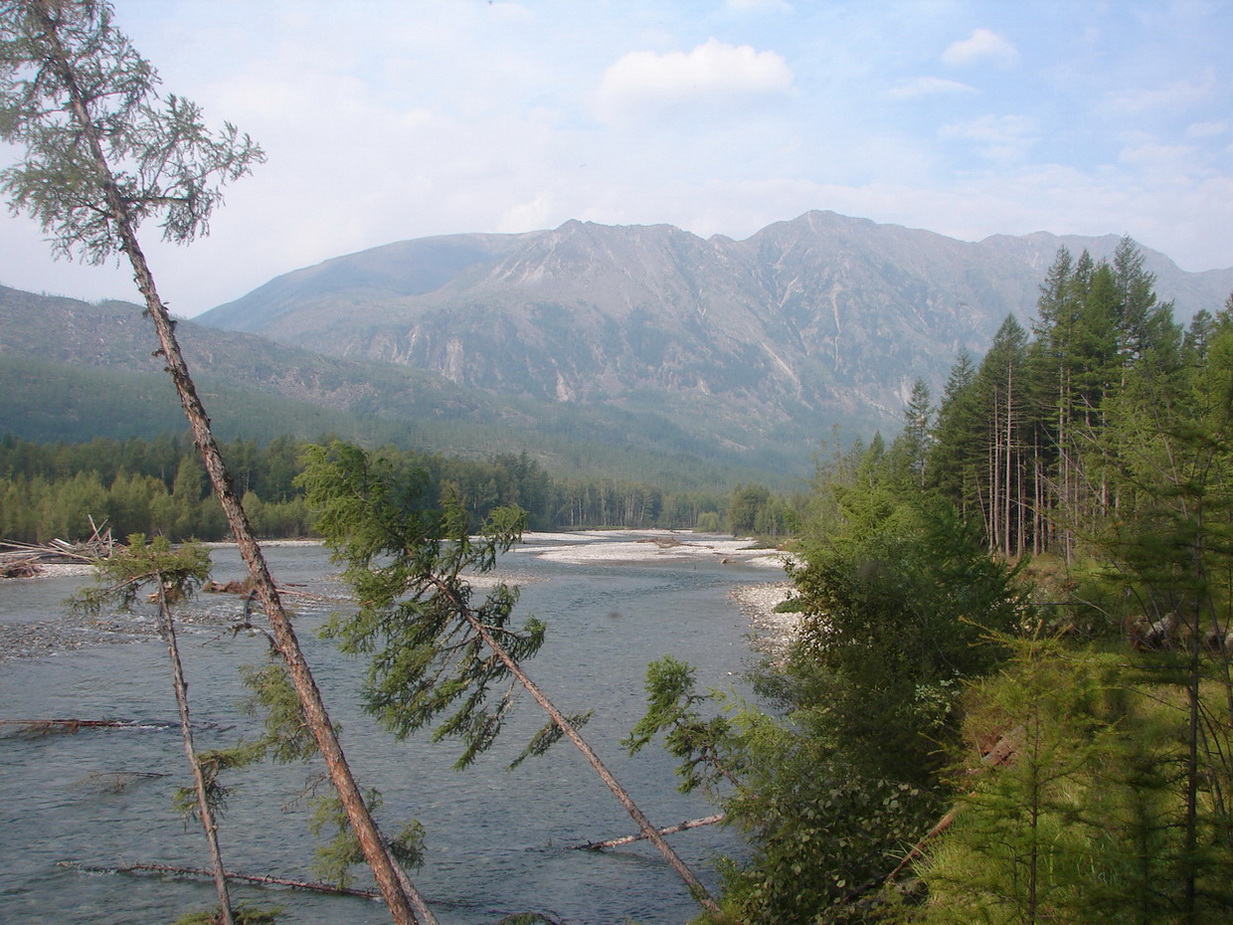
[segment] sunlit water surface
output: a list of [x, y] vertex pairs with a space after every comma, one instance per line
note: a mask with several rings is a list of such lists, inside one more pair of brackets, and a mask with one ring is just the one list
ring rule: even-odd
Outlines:
[[[568, 850], [568, 846], [633, 832], [631, 820], [568, 742], [510, 772], [505, 768], [544, 720], [528, 697], [522, 698], [498, 745], [465, 771], [454, 771], [457, 744], [393, 740], [358, 709], [362, 666], [338, 653], [314, 632], [342, 605], [335, 570], [320, 547], [290, 546], [267, 550], [278, 583], [301, 590], [296, 627], [361, 785], [382, 790], [382, 827], [392, 830], [414, 817], [426, 828], [426, 863], [412, 877], [443, 923], [488, 923], [517, 912], [540, 911], [571, 923], [683, 923], [697, 911], [680, 882], [651, 847], [633, 846], [600, 853]], [[139, 637], [122, 644], [93, 645], [51, 656], [0, 660], [0, 719], [115, 718], [148, 722], [147, 727], [33, 735], [0, 726], [0, 923], [156, 923], [214, 904], [210, 881], [95, 872], [135, 862], [201, 867], [208, 864], [201, 831], [171, 810], [173, 791], [190, 783], [179, 734], [165, 648], [157, 639]], [[629, 758], [618, 745], [643, 711], [643, 681], [648, 661], [669, 654], [697, 665], [701, 687], [740, 687], [740, 675], [751, 663], [747, 621], [727, 594], [735, 584], [780, 580], [782, 572], [712, 556], [575, 564], [552, 561], [541, 553], [566, 541], [555, 539], [511, 551], [501, 562], [502, 573], [523, 581], [517, 623], [533, 614], [548, 623], [548, 642], [527, 669], [564, 711], [595, 710], [585, 733], [598, 753], [654, 821], [665, 826], [714, 811], [702, 796], [677, 793], [672, 759], [656, 747]], [[225, 863], [231, 870], [309, 879], [315, 841], [307, 829], [302, 792], [321, 770], [314, 765], [264, 765], [229, 775], [233, 791], [220, 827]], [[246, 695], [236, 669], [264, 661], [264, 641], [200, 622], [180, 629], [198, 749], [229, 745], [255, 730], [257, 721], [239, 708]], [[368, 900], [236, 884], [236, 899], [283, 906], [288, 922], [324, 924], [388, 922], [384, 906]], [[54, 620], [83, 579], [57, 578], [0, 584], [0, 624]], [[712, 864], [718, 854], [740, 850], [734, 834], [713, 825], [672, 836], [673, 845], [710, 886], [718, 883]], [[211, 611], [222, 625], [239, 606], [235, 597], [204, 594], [186, 607]], [[243, 577], [234, 549], [213, 550], [216, 580]], [[365, 871], [357, 869], [357, 886], [370, 886]]]

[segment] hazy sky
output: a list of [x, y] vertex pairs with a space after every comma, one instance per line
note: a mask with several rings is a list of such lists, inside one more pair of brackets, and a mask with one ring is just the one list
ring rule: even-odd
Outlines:
[[[116, 0], [116, 21], [160, 72], [166, 89], [201, 103], [211, 125], [231, 121], [263, 144], [269, 161], [231, 189], [208, 238], [184, 249], [160, 246], [154, 224], [143, 232], [163, 296], [178, 314], [190, 315], [238, 297], [279, 274], [335, 256], [402, 239], [461, 232], [513, 232], [553, 227], [573, 217], [608, 224], [673, 224], [703, 236], [745, 237], [767, 224], [819, 208], [975, 240], [994, 233], [1128, 234], [1192, 270], [1233, 266], [1233, 4], [1225, 0], [903, 0], [347, 0]], [[52, 261], [33, 222], [0, 216], [0, 285], [85, 298], [136, 297], [128, 272]]]

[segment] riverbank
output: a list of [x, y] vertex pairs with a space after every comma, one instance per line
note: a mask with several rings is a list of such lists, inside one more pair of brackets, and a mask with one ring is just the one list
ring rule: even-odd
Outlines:
[[[725, 565], [750, 565], [782, 573], [787, 555], [777, 550], [756, 547], [751, 540], [664, 530], [660, 531], [588, 531], [572, 533], [529, 533], [513, 548], [514, 557], [494, 573], [468, 577], [476, 588], [485, 588], [500, 580], [515, 586], [545, 580], [517, 567], [517, 557], [530, 556], [564, 564], [621, 566], [627, 564], [705, 560]], [[102, 620], [71, 612], [60, 602], [45, 620], [9, 623], [0, 618], [0, 659], [49, 656], [93, 645], [123, 643], [157, 635], [152, 613], [114, 614]], [[785, 581], [767, 581], [738, 586], [729, 595], [749, 621], [751, 643], [757, 651], [781, 658], [794, 638], [798, 615], [777, 613], [774, 608], [790, 595], [792, 584]], [[8, 579], [3, 583], [90, 577], [95, 567], [82, 563], [42, 563], [36, 577]], [[176, 618], [186, 624], [226, 626], [232, 615], [229, 608], [183, 608]], [[261, 543], [268, 548], [322, 545], [316, 540], [274, 540]], [[233, 549], [235, 544], [209, 543], [210, 549]]]
[[728, 594], [735, 601], [751, 624], [751, 644], [754, 649], [767, 655], [774, 660], [783, 659], [796, 639], [800, 618], [800, 614], [775, 612], [777, 607], [792, 596], [794, 585], [789, 581], [740, 585]]

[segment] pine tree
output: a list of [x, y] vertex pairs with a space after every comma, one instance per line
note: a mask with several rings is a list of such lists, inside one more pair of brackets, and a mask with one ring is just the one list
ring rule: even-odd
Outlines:
[[901, 471], [906, 482], [919, 490], [928, 482], [928, 462], [932, 438], [932, 420], [934, 412], [929, 388], [923, 380], [918, 378], [914, 381], [911, 393], [903, 414], [904, 428], [891, 446], [892, 466]]
[[928, 484], [967, 518], [978, 509], [978, 493], [976, 488], [984, 457], [984, 424], [975, 387], [976, 367], [967, 351], [961, 351], [948, 377], [933, 431], [933, 440], [927, 465]]
[[550, 720], [532, 739], [514, 765], [566, 738], [573, 744], [704, 909], [719, 911], [704, 885], [665, 840], [578, 731], [590, 714], [566, 715], [551, 702], [522, 666], [542, 646], [546, 627], [532, 618], [520, 629], [510, 624], [518, 592], [500, 582], [479, 602], [464, 573], [491, 571], [498, 557], [518, 540], [525, 525], [525, 512], [511, 507], [495, 509], [479, 527], [470, 524], [458, 499], [445, 498], [439, 511], [427, 503], [425, 473], [341, 442], [306, 448], [307, 465], [299, 480], [318, 515], [317, 525], [337, 560], [347, 565], [344, 574], [360, 605], [356, 615], [335, 621], [329, 630], [346, 652], [370, 656], [365, 689], [366, 708], [400, 738], [435, 722], [434, 738], [459, 738], [465, 746], [456, 766], [465, 767], [494, 743], [513, 704], [515, 682], [544, 710]]
[[209, 774], [194, 746], [188, 693], [172, 610], [173, 606], [194, 593], [208, 577], [210, 566], [209, 554], [201, 545], [191, 544], [174, 551], [166, 538], [157, 538], [149, 544], [143, 535], [130, 536], [128, 546], [110, 558], [98, 561], [99, 582], [78, 596], [76, 603], [81, 609], [96, 615], [105, 604], [112, 603], [129, 610], [143, 589], [152, 586], [157, 605], [157, 625], [159, 634], [167, 647], [185, 754], [193, 774], [193, 805], [208, 844], [221, 921], [225, 925], [233, 925], [236, 921], [222, 859]]
[[299, 694], [306, 719], [316, 733], [325, 761], [385, 898], [399, 924], [416, 921], [414, 908], [429, 921], [432, 915], [394, 863], [362, 797], [238, 497], [176, 338], [173, 322], [159, 293], [136, 232], [144, 219], [158, 217], [166, 240], [184, 244], [207, 232], [209, 217], [222, 198], [221, 185], [242, 178], [263, 156], [259, 147], [228, 124], [219, 135], [204, 126], [198, 106], [173, 94], [160, 99], [156, 72], [114, 25], [111, 5], [103, 0], [25, 0], [0, 6], [0, 139], [24, 147], [24, 162], [1, 173], [0, 181], [14, 209], [28, 211], [43, 225], [58, 256], [78, 256], [96, 264], [119, 252], [127, 258], [157, 336], [160, 353], [179, 396], [197, 446]]

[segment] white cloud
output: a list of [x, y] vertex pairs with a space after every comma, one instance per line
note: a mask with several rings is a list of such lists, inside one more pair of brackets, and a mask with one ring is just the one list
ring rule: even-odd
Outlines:
[[968, 84], [943, 78], [924, 76], [901, 82], [886, 93], [889, 98], [896, 100], [907, 100], [936, 95], [974, 92], [974, 88]]
[[1230, 124], [1220, 121], [1205, 121], [1191, 124], [1187, 127], [1186, 132], [1187, 137], [1198, 139], [1217, 137], [1229, 134]]
[[1209, 102], [1224, 88], [1210, 69], [1196, 79], [1173, 81], [1163, 85], [1139, 88], [1119, 93], [1111, 98], [1110, 105], [1115, 111], [1125, 114], [1139, 115], [1155, 111], [1186, 109]]
[[793, 71], [779, 54], [768, 51], [759, 52], [747, 45], [735, 46], [723, 43], [712, 37], [689, 52], [671, 52], [664, 54], [646, 51], [628, 53], [607, 69], [603, 76], [598, 97], [599, 110], [603, 118], [615, 121], [693, 106], [715, 106], [783, 95], [792, 91]]
[[540, 192], [530, 199], [513, 205], [505, 209], [498, 220], [495, 229], [498, 233], [518, 233], [536, 229], [547, 228], [560, 223], [554, 221], [558, 208], [551, 193]]
[[965, 66], [987, 60], [1001, 67], [1011, 67], [1019, 61], [1019, 53], [1015, 46], [998, 34], [986, 28], [979, 28], [974, 30], [969, 38], [952, 43], [943, 53], [941, 61], [951, 66]]
[[939, 138], [977, 142], [977, 151], [990, 160], [1005, 161], [1022, 157], [1035, 139], [1039, 128], [1033, 120], [1025, 116], [1007, 115], [998, 116], [989, 115], [973, 120], [949, 124], [939, 130]]
[[531, 11], [522, 4], [513, 2], [489, 2], [489, 6], [494, 14], [502, 18], [512, 20], [528, 20], [534, 17]]
[[1166, 144], [1148, 138], [1137, 141], [1133, 140], [1120, 150], [1118, 158], [1120, 162], [1140, 169], [1149, 177], [1180, 179], [1196, 173], [1196, 153], [1194, 148], [1186, 145]]

